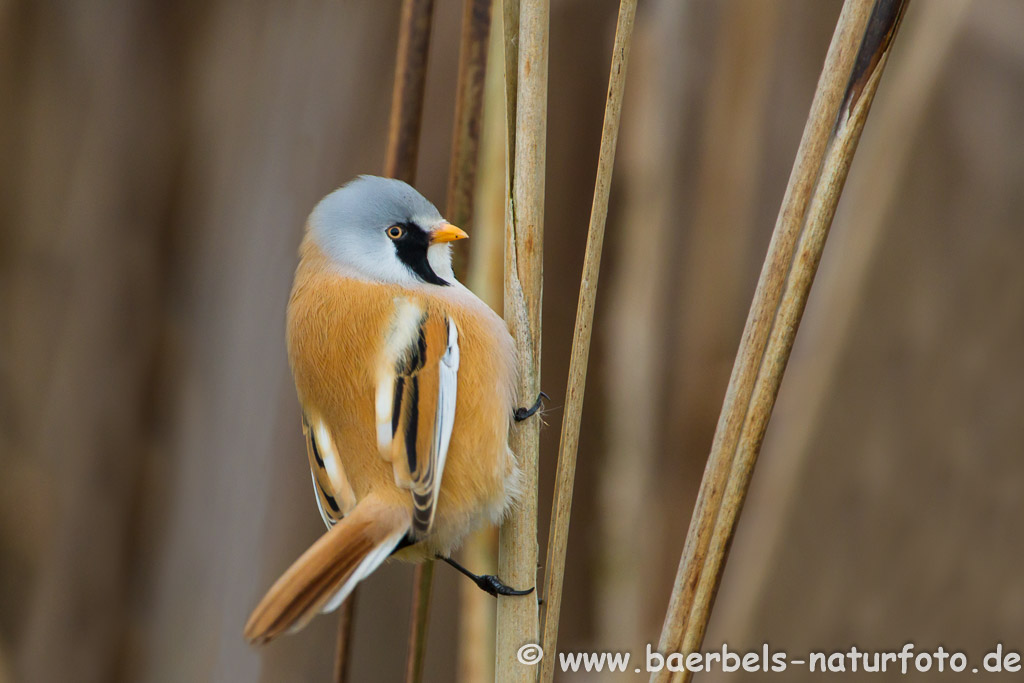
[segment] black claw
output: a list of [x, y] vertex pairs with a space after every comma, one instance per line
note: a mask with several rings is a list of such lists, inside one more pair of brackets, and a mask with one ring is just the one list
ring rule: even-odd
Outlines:
[[446, 562], [469, 578], [483, 591], [495, 597], [499, 595], [508, 596], [517, 596], [528, 595], [534, 591], [533, 587], [526, 590], [516, 590], [503, 583], [496, 575], [477, 575], [472, 573], [450, 558], [439, 555], [436, 557]]
[[536, 414], [541, 408], [543, 404], [541, 400], [546, 399], [551, 400], [542, 390], [538, 396], [534, 404], [529, 408], [517, 408], [514, 412], [514, 418], [516, 422], [520, 422]]
[[534, 587], [524, 590], [516, 590], [505, 584], [496, 575], [480, 575], [474, 581], [477, 586], [487, 593], [495, 597], [499, 595], [508, 596], [517, 596], [528, 595], [534, 591]]

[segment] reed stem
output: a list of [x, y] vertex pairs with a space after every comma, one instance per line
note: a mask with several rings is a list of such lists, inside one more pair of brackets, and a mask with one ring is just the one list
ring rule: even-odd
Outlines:
[[[736, 525], [797, 329], [856, 146], [907, 1], [903, 0], [878, 0], [873, 4], [864, 0], [846, 0], [826, 60], [742, 338], [684, 548], [659, 645], [659, 651], [690, 653], [700, 648]], [[666, 670], [652, 674], [651, 681], [666, 681], [672, 674]], [[689, 681], [691, 672], [676, 672], [675, 680]]]
[[[505, 274], [504, 315], [514, 339], [519, 361], [518, 398], [529, 406], [540, 392], [543, 228], [547, 104], [549, 0], [520, 0], [517, 23], [509, 20], [513, 2], [505, 5], [506, 48], [515, 43], [509, 32], [518, 26], [518, 64], [514, 122], [514, 162], [509, 169], [509, 200], [506, 210]], [[536, 586], [538, 549], [537, 532], [537, 493], [540, 419], [528, 419], [512, 428], [510, 444], [522, 471], [522, 496], [501, 528], [499, 543], [499, 575], [509, 585], [520, 587]], [[497, 681], [533, 681], [537, 671], [518, 662], [515, 654], [523, 644], [537, 643], [539, 632], [537, 595], [498, 598], [495, 670]], [[506, 66], [512, 52], [506, 49]]]
[[[390, 120], [383, 175], [400, 179], [412, 184], [415, 180], [421, 129], [426, 74], [434, 0], [403, 0], [401, 11]], [[427, 609], [429, 603], [432, 566], [426, 569], [420, 564], [414, 572], [414, 593], [407, 662], [407, 675], [411, 676], [422, 671], [422, 650], [426, 642]], [[342, 606], [335, 671], [337, 683], [346, 683], [348, 669], [347, 658], [357, 587]]]
[[[447, 195], [446, 218], [460, 227], [471, 229], [471, 222], [480, 138], [483, 95], [483, 82], [486, 71], [487, 41], [490, 24], [490, 0], [465, 0], [462, 21], [454, 126]], [[434, 560], [427, 560], [416, 567], [414, 575], [413, 608], [409, 639], [406, 678], [407, 683], [419, 683], [422, 679], [425, 658], [434, 567]]]
[[751, 638], [757, 609], [775, 563], [785, 545], [785, 525], [799, 498], [799, 485], [812, 458], [812, 441], [836, 390], [841, 359], [851, 350], [854, 324], [863, 310], [864, 293], [886, 240], [899, 229], [892, 222], [892, 213], [905, 188], [912, 151], [924, 118], [929, 114], [955, 46], [970, 17], [971, 0], [947, 0], [942, 3], [924, 3], [917, 7], [902, 39], [901, 57], [888, 72], [886, 96], [875, 105], [871, 135], [863, 140], [858, 151], [862, 171], [850, 177], [845, 191], [846, 199], [837, 216], [825, 267], [819, 273], [801, 332], [801, 347], [815, 351], [794, 357], [787, 370], [786, 391], [780, 395], [773, 420], [773, 442], [767, 445], [768, 456], [759, 470], [758, 490], [772, 492], [758, 501], [756, 490], [750, 503], [757, 507], [757, 533], [733, 549], [733, 563], [743, 569], [717, 609], [717, 620], [732, 639], [742, 643]]
[[613, 48], [600, 149], [573, 339], [556, 475], [556, 480], [545, 567], [542, 650], [549, 654], [541, 660], [539, 681], [551, 681], [553, 677], [567, 545], [582, 413], [596, 297], [612, 177], [637, 0], [621, 0]]

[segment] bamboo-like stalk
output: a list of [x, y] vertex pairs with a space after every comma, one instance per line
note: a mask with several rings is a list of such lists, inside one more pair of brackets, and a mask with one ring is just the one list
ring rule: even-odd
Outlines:
[[401, 15], [386, 157], [384, 167], [386, 176], [402, 179], [411, 183], [415, 176], [418, 156], [429, 45], [433, 13], [434, 0], [403, 0]]
[[[459, 606], [456, 678], [457, 683], [490, 683], [494, 680], [495, 600], [470, 581], [459, 581]], [[462, 564], [479, 573], [496, 574], [497, 531], [493, 526], [479, 529], [468, 537], [460, 552]]]
[[[506, 185], [507, 203], [511, 202], [514, 183], [517, 113], [520, 16], [520, 0], [502, 0], [502, 32], [504, 68], [505, 98], [506, 156]], [[506, 207], [506, 223], [510, 222], [508, 207]]]
[[[484, 76], [486, 71], [487, 41], [490, 24], [490, 0], [465, 0], [463, 12], [453, 137], [448, 180], [446, 216], [448, 220], [467, 229], [471, 228], [472, 213], [480, 136]], [[414, 574], [413, 611], [410, 630], [406, 674], [406, 683], [419, 683], [422, 679], [425, 654], [434, 568], [434, 560], [427, 560], [416, 567]]]
[[[547, 105], [549, 0], [521, 0], [519, 16], [518, 78], [515, 105], [515, 162], [510, 167], [510, 194], [506, 212], [504, 316], [515, 341], [519, 362], [518, 396], [521, 402], [531, 403], [540, 393], [543, 225]], [[501, 528], [499, 544], [499, 573], [503, 580], [516, 587], [536, 586], [538, 549], [537, 532], [537, 494], [540, 419], [529, 419], [513, 427], [509, 442], [522, 470], [522, 496]], [[516, 653], [522, 645], [537, 642], [539, 634], [538, 602], [535, 596], [498, 597], [495, 670], [497, 681], [523, 681], [536, 679], [536, 670], [517, 662]], [[508, 40], [510, 25], [506, 24], [506, 47], [512, 42]]]
[[492, 11], [492, 0], [464, 0], [452, 147], [448, 182], [446, 219], [470, 232], [473, 227], [473, 212], [483, 115], [483, 102]]
[[352, 625], [355, 617], [356, 593], [354, 590], [339, 609], [338, 637], [334, 663], [334, 682], [343, 683], [349, 679], [351, 664]]
[[493, 15], [485, 82], [479, 160], [478, 187], [473, 198], [474, 203], [473, 218], [474, 229], [470, 243], [470, 261], [466, 276], [466, 283], [475, 294], [496, 311], [501, 309], [503, 293], [503, 266], [505, 190], [505, 118], [503, 22], [502, 12]]
[[405, 680], [409, 683], [419, 683], [422, 679], [425, 658], [429, 617], [429, 609], [432, 592], [432, 582], [434, 571], [434, 560], [428, 560], [416, 566], [414, 573], [413, 586], [412, 615], [410, 625], [406, 663], [406, 675]]
[[[684, 547], [659, 646], [660, 652], [692, 652], [700, 648], [739, 514], [828, 231], [866, 117], [907, 2], [903, 0], [877, 0], [873, 7], [865, 0], [848, 0], [843, 8], [824, 67], [750, 311]], [[666, 670], [652, 674], [651, 681], [666, 681], [672, 674]], [[676, 680], [689, 681], [691, 672], [677, 672]]]
[[[388, 135], [384, 166], [384, 175], [413, 183], [415, 179], [421, 128], [426, 73], [434, 0], [403, 0], [400, 19], [399, 33]], [[421, 565], [416, 568], [414, 579], [413, 614], [410, 630], [410, 649], [408, 664], [410, 670], [416, 666], [416, 643], [425, 642], [427, 608], [419, 606], [424, 602], [429, 603], [429, 581], [433, 569], [425, 576]], [[358, 586], [341, 606], [335, 662], [334, 681], [344, 683], [348, 680], [351, 633], [358, 590]], [[426, 594], [420, 595], [425, 581], [428, 586]]]
[[[473, 227], [466, 285], [493, 310], [502, 310], [505, 183], [505, 112], [502, 15], [500, 9], [493, 15], [489, 41], [485, 85], [479, 161], [478, 186], [474, 194]], [[457, 682], [462, 683], [492, 683], [494, 679], [496, 601], [469, 581], [459, 581], [459, 604]], [[462, 563], [479, 573], [497, 574], [497, 529], [488, 527], [480, 529], [468, 537], [460, 553]]]
[[543, 682], [553, 680], [563, 581], [581, 421], [594, 314], [610, 191], [637, 0], [621, 0], [613, 47], [599, 156], [583, 266], [567, 384], [553, 503], [545, 567], [542, 650], [550, 655], [541, 660], [539, 680]]
[[905, 31], [900, 59], [887, 75], [887, 97], [876, 104], [872, 127], [873, 135], [863, 141], [857, 156], [870, 173], [858, 173], [849, 179], [844, 206], [852, 211], [839, 210], [830, 253], [843, 255], [828, 262], [819, 275], [801, 335], [803, 348], [814, 349], [814, 353], [794, 357], [786, 375], [787, 390], [779, 397], [773, 429], [776, 441], [768, 444], [769, 454], [759, 472], [759, 489], [772, 492], [762, 502], [750, 500], [757, 508], [757, 535], [734, 549], [734, 564], [743, 569], [718, 608], [716, 620], [735, 642], [748, 643], [754, 616], [776, 556], [783, 545], [783, 531], [793, 505], [797, 486], [811, 455], [811, 441], [836, 382], [840, 360], [844, 356], [865, 286], [884, 236], [891, 229], [890, 216], [904, 183], [919, 124], [928, 111], [953, 47], [968, 18], [971, 0], [948, 0], [942, 3], [922, 3]]

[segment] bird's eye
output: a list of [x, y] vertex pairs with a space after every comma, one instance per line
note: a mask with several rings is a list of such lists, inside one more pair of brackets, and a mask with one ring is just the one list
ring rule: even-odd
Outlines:
[[396, 240], [401, 238], [405, 233], [404, 229], [400, 226], [396, 225], [393, 225], [386, 230], [386, 233], [391, 239]]

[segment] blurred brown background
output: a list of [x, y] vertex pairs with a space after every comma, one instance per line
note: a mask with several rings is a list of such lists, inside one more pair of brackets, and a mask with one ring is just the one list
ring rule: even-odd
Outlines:
[[[0, 681], [324, 681], [330, 676], [336, 619], [322, 617], [303, 633], [256, 652], [240, 638], [243, 620], [264, 589], [322, 530], [309, 487], [297, 407], [284, 357], [283, 316], [305, 215], [320, 197], [357, 173], [379, 171], [383, 160], [399, 2], [320, 0], [260, 3], [133, 0], [58, 3], [6, 0], [0, 14]], [[1018, 0], [921, 0], [911, 4], [866, 127], [746, 506], [706, 643], [790, 651], [946, 647], [979, 659], [998, 642], [1024, 649], [1024, 103], [1024, 9]], [[642, 651], [658, 635], [691, 509], [748, 305], [838, 10], [838, 0], [641, 0], [606, 245], [569, 551], [560, 648]], [[542, 456], [541, 501], [549, 499], [617, 2], [606, 0], [552, 1], [543, 384], [551, 396]], [[404, 666], [412, 568], [389, 564], [364, 585], [357, 614], [353, 681], [398, 681]], [[418, 185], [435, 203], [444, 204], [461, 2], [437, 0]], [[441, 566], [436, 575], [426, 679], [445, 682], [455, 677], [459, 576]], [[817, 675], [791, 670], [785, 680], [819, 680]]]

